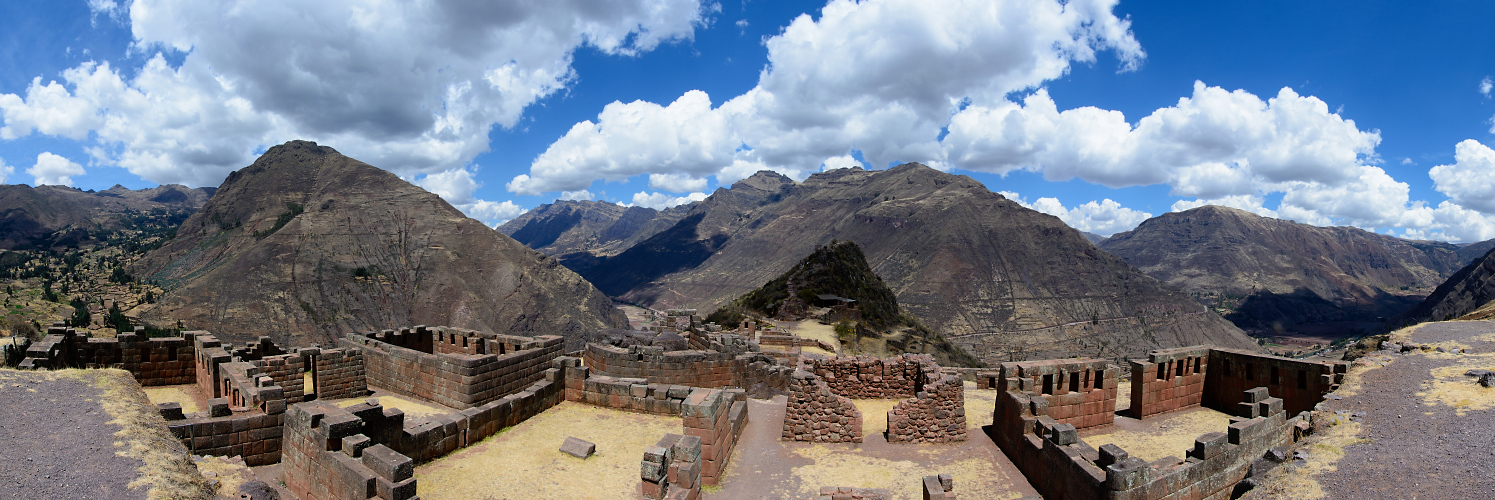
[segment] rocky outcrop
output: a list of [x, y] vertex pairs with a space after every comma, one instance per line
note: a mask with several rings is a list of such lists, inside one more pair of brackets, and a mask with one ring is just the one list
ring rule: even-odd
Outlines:
[[1429, 321], [1439, 321], [1459, 318], [1477, 312], [1483, 313], [1478, 317], [1469, 319], [1488, 319], [1490, 306], [1495, 300], [1495, 250], [1492, 250], [1479, 259], [1455, 273], [1422, 302], [1391, 322], [1394, 326], [1407, 325]]
[[565, 336], [569, 349], [580, 349], [586, 335], [599, 329], [626, 325], [626, 318], [596, 288], [557, 262], [467, 217], [440, 198], [379, 169], [310, 142], [294, 141], [271, 148], [253, 164], [231, 174], [208, 204], [181, 225], [175, 239], [143, 258], [134, 271], [158, 282], [167, 290], [155, 307], [141, 314], [143, 320], [164, 325], [182, 321], [187, 328], [211, 330], [228, 342], [268, 335], [283, 345], [299, 346], [326, 342], [347, 332], [378, 330], [400, 325], [444, 325], [487, 332]]

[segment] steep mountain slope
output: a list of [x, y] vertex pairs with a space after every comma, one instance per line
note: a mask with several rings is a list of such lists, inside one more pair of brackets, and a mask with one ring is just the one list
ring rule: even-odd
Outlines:
[[887, 350], [893, 353], [933, 353], [943, 366], [975, 366], [975, 358], [949, 343], [900, 307], [894, 294], [868, 265], [858, 243], [833, 241], [829, 244], [817, 248], [788, 271], [762, 286], [735, 299], [709, 315], [705, 321], [726, 325], [738, 325], [746, 315], [792, 320], [805, 318], [822, 301], [821, 296], [832, 296], [853, 301], [848, 304], [833, 305], [829, 309], [839, 324], [856, 333], [858, 338], [849, 340], [859, 345], [862, 332], [885, 344]]
[[559, 263], [465, 216], [438, 197], [388, 173], [311, 142], [293, 141], [270, 149], [253, 164], [231, 174], [209, 203], [180, 226], [175, 239], [146, 257], [137, 267], [137, 274], [159, 281], [168, 291], [142, 319], [166, 325], [181, 319], [188, 328], [210, 330], [233, 342], [270, 334], [276, 341], [298, 346], [327, 341], [342, 333], [420, 324], [445, 325], [489, 331], [565, 335], [571, 348], [581, 347], [584, 336], [602, 328], [626, 326], [626, 318], [595, 288]]
[[673, 207], [662, 211], [644, 207], [624, 207], [610, 202], [561, 200], [551, 204], [542, 205], [499, 226], [497, 230], [532, 248], [548, 255], [562, 256], [582, 251], [595, 256], [610, 256], [670, 227], [680, 220], [689, 209], [685, 206]]
[[131, 190], [118, 185], [101, 192], [83, 191], [71, 187], [47, 185], [36, 187], [24, 185], [0, 185], [0, 249], [38, 248], [70, 248], [96, 241], [103, 233], [128, 227], [131, 215], [143, 213], [183, 217], [201, 207], [213, 194], [213, 188], [190, 189], [179, 185], [165, 185], [143, 190]]
[[[1491, 303], [1495, 300], [1495, 250], [1492, 250], [1479, 259], [1453, 274], [1448, 280], [1437, 287], [1426, 299], [1392, 321], [1393, 325], [1407, 325], [1429, 321], [1437, 321], [1457, 318], [1476, 312], [1487, 312]], [[1488, 314], [1480, 314], [1478, 319], [1487, 319]]]
[[1457, 246], [1440, 242], [1410, 241], [1349, 227], [1319, 227], [1264, 217], [1232, 208], [1208, 206], [1151, 218], [1131, 231], [1119, 233], [1099, 244], [1101, 249], [1120, 257], [1154, 277], [1175, 286], [1228, 313], [1227, 318], [1244, 328], [1350, 320], [1369, 320], [1396, 315], [1413, 306], [1447, 276], [1463, 264]]
[[942, 335], [988, 363], [1027, 357], [1083, 355], [1110, 358], [1140, 355], [1153, 348], [1209, 343], [1244, 348], [1257, 347], [1241, 331], [1192, 300], [1095, 247], [1057, 218], [1021, 207], [967, 177], [943, 173], [916, 163], [881, 171], [843, 169], [815, 174], [802, 183], [765, 171], [712, 194], [673, 227], [589, 268], [582, 274], [609, 293], [649, 307], [712, 310], [782, 274], [817, 247], [836, 239], [859, 243], [868, 263], [896, 294], [900, 304]]

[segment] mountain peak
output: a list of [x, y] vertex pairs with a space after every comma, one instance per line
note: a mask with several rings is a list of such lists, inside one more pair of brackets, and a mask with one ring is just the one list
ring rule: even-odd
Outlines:
[[743, 188], [751, 188], [766, 191], [775, 192], [781, 189], [785, 185], [792, 185], [797, 184], [794, 180], [777, 172], [769, 170], [761, 170], [746, 178], [741, 180], [731, 185], [731, 189], [735, 190]]

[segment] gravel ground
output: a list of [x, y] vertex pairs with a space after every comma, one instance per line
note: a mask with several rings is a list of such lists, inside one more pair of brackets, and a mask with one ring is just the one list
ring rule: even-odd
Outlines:
[[[1495, 388], [1483, 389], [1462, 374], [1467, 368], [1495, 368], [1495, 322], [1432, 322], [1392, 336], [1416, 345], [1469, 348], [1473, 354], [1454, 354], [1417, 350], [1401, 355], [1379, 350], [1361, 361], [1370, 368], [1361, 373], [1359, 392], [1324, 402], [1326, 409], [1361, 425], [1357, 437], [1364, 442], [1343, 447], [1344, 456], [1335, 462], [1336, 470], [1319, 473], [1316, 478], [1326, 498], [1483, 499], [1495, 495], [1495, 410], [1488, 409], [1495, 400]], [[1439, 393], [1458, 395], [1441, 400], [1436, 397]]]
[[202, 478], [186, 459], [185, 450], [174, 443], [156, 411], [127, 372], [119, 370], [67, 370], [56, 372], [37, 372], [0, 369], [0, 460], [0, 499], [130, 499], [158, 497], [204, 497]]

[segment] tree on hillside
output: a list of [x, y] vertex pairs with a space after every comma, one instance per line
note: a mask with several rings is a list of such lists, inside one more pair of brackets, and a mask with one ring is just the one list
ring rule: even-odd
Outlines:
[[71, 326], [82, 328], [88, 327], [91, 323], [91, 315], [88, 309], [87, 303], [80, 298], [76, 297], [71, 300], [70, 305], [74, 308], [74, 312], [70, 321]]

